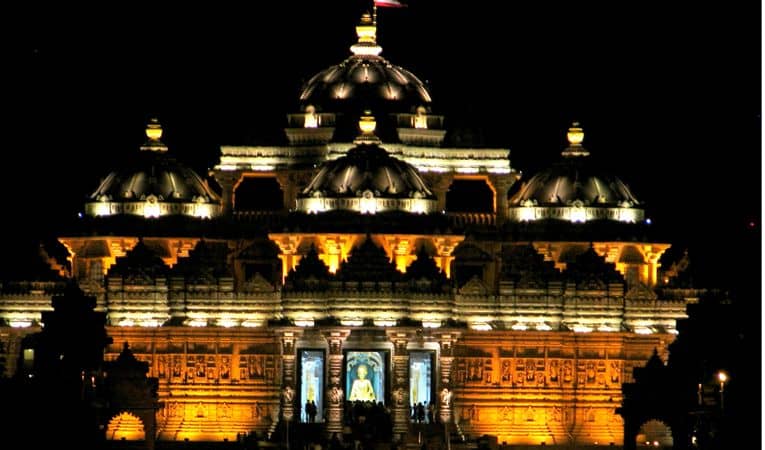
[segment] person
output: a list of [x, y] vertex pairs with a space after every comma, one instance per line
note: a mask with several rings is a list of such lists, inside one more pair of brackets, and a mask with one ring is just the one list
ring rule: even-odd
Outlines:
[[353, 401], [375, 401], [376, 399], [375, 393], [371, 384], [370, 380], [366, 378], [368, 371], [367, 366], [362, 364], [357, 367], [357, 374], [358, 378], [353, 382], [349, 400]]
[[317, 415], [318, 409], [314, 401], [310, 400], [307, 405], [306, 408], [307, 414], [309, 419], [309, 423], [314, 423], [316, 415]]

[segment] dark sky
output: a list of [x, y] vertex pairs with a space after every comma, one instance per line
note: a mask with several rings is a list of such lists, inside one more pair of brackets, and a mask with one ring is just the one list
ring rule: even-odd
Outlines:
[[[574, 119], [581, 121], [586, 131], [585, 145], [602, 164], [619, 174], [646, 205], [649, 217], [677, 243], [705, 251], [707, 268], [735, 278], [738, 264], [760, 264], [761, 87], [760, 11], [757, 2], [677, 2], [655, 1], [595, 2], [526, 2], [410, 0], [410, 8], [381, 10], [379, 36], [385, 58], [409, 69], [430, 85], [435, 111], [447, 115], [447, 127], [481, 127], [487, 145], [510, 148], [512, 165], [528, 174], [551, 163], [561, 150], [567, 125]], [[313, 74], [345, 58], [355, 38], [354, 27], [367, 2], [307, 1], [301, 2], [251, 2], [245, 7], [179, 4], [174, 10], [136, 4], [80, 9], [69, 4], [59, 10], [31, 2], [13, 15], [10, 58], [4, 62], [5, 149], [4, 201], [15, 213], [5, 215], [8, 225], [38, 235], [55, 228], [57, 222], [76, 215], [84, 199], [115, 164], [137, 151], [146, 119], [157, 114], [165, 127], [166, 141], [176, 156], [203, 172], [215, 163], [219, 144], [264, 144], [279, 138], [287, 112], [295, 111], [299, 86]]]

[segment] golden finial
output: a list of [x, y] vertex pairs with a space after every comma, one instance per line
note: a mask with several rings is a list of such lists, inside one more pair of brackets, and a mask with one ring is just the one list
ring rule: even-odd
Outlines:
[[358, 38], [358, 42], [351, 47], [351, 50], [354, 55], [378, 55], [382, 52], [382, 48], [376, 43], [376, 34], [377, 28], [372, 17], [369, 13], [364, 13], [361, 18], [359, 25], [356, 28]]
[[167, 147], [162, 143], [161, 139], [163, 132], [163, 130], [157, 118], [151, 118], [148, 123], [145, 132], [148, 139], [146, 143], [141, 148], [141, 150], [162, 152], [167, 151]]
[[365, 110], [359, 121], [359, 127], [362, 133], [354, 142], [357, 144], [376, 144], [380, 143], [379, 138], [374, 134], [376, 127], [376, 121], [371, 111]]
[[161, 126], [157, 118], [151, 118], [149, 122], [145, 131], [147, 138], [151, 141], [160, 141], [163, 131]]
[[369, 135], [374, 134], [376, 127], [376, 122], [374, 116], [370, 113], [372, 112], [368, 110], [364, 111], [364, 115], [362, 115], [359, 121], [359, 127], [364, 135]]
[[567, 131], [567, 138], [569, 145], [561, 154], [566, 157], [587, 156], [589, 155], [589, 151], [584, 148], [582, 144], [584, 137], [584, 132], [578, 121], [574, 121]]
[[570, 146], [575, 147], [581, 146], [584, 138], [584, 134], [583, 130], [580, 126], [580, 123], [575, 121], [568, 130], [567, 134], [567, 138]]

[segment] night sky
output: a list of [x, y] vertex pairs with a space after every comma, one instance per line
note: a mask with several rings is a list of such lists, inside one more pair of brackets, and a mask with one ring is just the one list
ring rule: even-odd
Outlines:
[[[565, 143], [565, 130], [573, 119], [581, 122], [586, 132], [585, 145], [601, 165], [618, 173], [644, 203], [657, 231], [682, 247], [688, 246], [705, 273], [718, 284], [737, 284], [759, 274], [761, 186], [761, 83], [760, 14], [757, 2], [599, 2], [579, 3], [411, 0], [407, 9], [380, 9], [378, 38], [385, 58], [416, 73], [431, 89], [434, 112], [447, 115], [447, 129], [479, 131], [485, 145], [511, 149], [511, 164], [526, 176], [554, 161]], [[359, 15], [370, 2], [313, 1], [309, 2], [250, 2], [246, 8], [190, 6], [162, 9], [130, 3], [131, 9], [113, 7], [52, 9], [33, 3], [7, 17], [15, 22], [4, 67], [4, 177], [5, 226], [31, 236], [54, 234], [58, 223], [75, 217], [84, 199], [116, 164], [138, 151], [147, 118], [159, 116], [172, 153], [204, 174], [216, 161], [220, 144], [268, 144], [282, 141], [286, 112], [296, 112], [299, 87], [313, 74], [348, 57]]]

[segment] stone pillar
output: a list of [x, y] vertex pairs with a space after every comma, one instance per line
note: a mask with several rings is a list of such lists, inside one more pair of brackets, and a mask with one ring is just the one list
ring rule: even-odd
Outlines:
[[343, 422], [342, 424], [344, 402], [345, 398], [342, 385], [342, 380], [343, 358], [342, 347], [344, 341], [351, 332], [348, 330], [342, 329], [326, 330], [324, 334], [328, 343], [329, 351], [328, 363], [329, 379], [327, 385], [328, 400], [326, 432], [329, 438], [334, 433], [342, 434]]
[[409, 354], [407, 348], [407, 344], [412, 334], [400, 331], [387, 331], [389, 339], [394, 343], [394, 353], [392, 357], [393, 366], [391, 388], [392, 386], [392, 403], [391, 407], [393, 419], [393, 432], [394, 440], [400, 436], [405, 436], [408, 432], [410, 413], [410, 404], [409, 395], [410, 391], [409, 376]]
[[442, 423], [448, 423], [452, 422], [452, 412], [454, 396], [451, 378], [452, 365], [454, 360], [453, 353], [453, 344], [459, 336], [458, 332], [443, 332], [438, 335], [440, 346], [439, 364], [440, 366], [440, 384], [438, 388], [439, 406], [439, 415]]
[[288, 170], [290, 171], [278, 172], [275, 175], [278, 182], [283, 193], [283, 206], [285, 211], [296, 210], [296, 201], [298, 193], [312, 180], [312, 171], [298, 170]]
[[427, 172], [421, 174], [424, 181], [436, 196], [438, 202], [437, 211], [445, 211], [446, 207], [446, 195], [453, 180], [453, 175], [449, 173], [443, 173]]
[[507, 195], [509, 190], [516, 181], [516, 176], [513, 174], [503, 174], [501, 175], [491, 175], [488, 180], [492, 185], [494, 189], [496, 197], [495, 200], [495, 212], [497, 225], [504, 223], [508, 217], [508, 200]]
[[295, 342], [298, 338], [300, 333], [300, 329], [283, 329], [279, 331], [282, 342], [282, 382], [281, 401], [282, 419], [288, 422], [293, 421], [295, 413], [296, 380], [295, 376], [296, 366]]
[[233, 212], [233, 200], [234, 186], [239, 177], [239, 172], [223, 171], [216, 171], [214, 175], [216, 180], [222, 188], [222, 197], [223, 215], [231, 215]]

